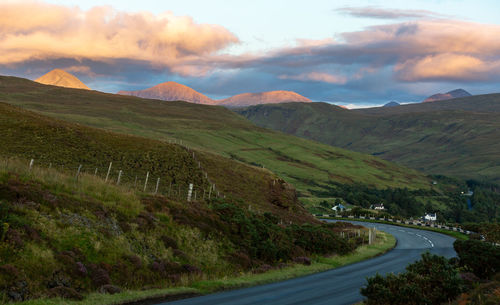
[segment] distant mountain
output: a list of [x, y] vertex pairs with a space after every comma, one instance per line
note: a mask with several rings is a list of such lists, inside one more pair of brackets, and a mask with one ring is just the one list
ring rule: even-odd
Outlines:
[[400, 106], [400, 104], [398, 102], [392, 101], [387, 103], [382, 107], [389, 107]]
[[158, 99], [168, 101], [184, 101], [199, 104], [206, 104], [211, 105], [215, 104], [215, 101], [208, 97], [187, 86], [172, 81], [168, 81], [157, 85], [147, 89], [134, 91], [119, 91], [118, 94], [125, 95], [130, 95], [144, 98], [153, 99]]
[[472, 95], [464, 89], [456, 89], [445, 93], [441, 93], [435, 94], [425, 99], [423, 102], [432, 102], [446, 100], [456, 98], [467, 97]]
[[254, 105], [261, 104], [270, 104], [288, 102], [311, 102], [311, 100], [295, 92], [291, 91], [285, 91], [281, 90], [279, 91], [274, 91], [255, 93], [247, 93], [239, 94], [223, 100], [218, 101], [218, 104], [229, 107], [241, 107]]
[[59, 69], [55, 69], [36, 79], [35, 81], [42, 84], [58, 86], [62, 87], [82, 89], [90, 90], [90, 88], [88, 87], [75, 76], [63, 70]]

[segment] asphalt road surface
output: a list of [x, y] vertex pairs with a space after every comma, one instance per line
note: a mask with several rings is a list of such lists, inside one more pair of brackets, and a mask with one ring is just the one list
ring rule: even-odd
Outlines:
[[366, 278], [376, 274], [396, 273], [403, 271], [407, 265], [419, 259], [422, 253], [426, 251], [447, 257], [452, 257], [456, 255], [453, 246], [454, 238], [449, 236], [434, 232], [383, 224], [360, 222], [352, 221], [352, 223], [375, 228], [389, 233], [395, 236], [397, 240], [397, 245], [394, 249], [383, 255], [378, 257], [328, 271], [280, 282], [247, 288], [218, 293], [161, 304], [168, 305], [276, 305], [320, 305], [327, 304], [332, 305], [353, 304], [362, 300], [359, 289], [366, 284]]

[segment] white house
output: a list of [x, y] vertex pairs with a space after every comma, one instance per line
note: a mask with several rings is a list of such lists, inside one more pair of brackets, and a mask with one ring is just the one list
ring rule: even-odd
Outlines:
[[437, 216], [436, 213], [426, 213], [424, 217], [424, 220], [427, 221], [435, 221], [437, 220]]
[[384, 203], [379, 203], [381, 204], [376, 204], [371, 206], [372, 209], [377, 210], [385, 210], [385, 208], [383, 204]]

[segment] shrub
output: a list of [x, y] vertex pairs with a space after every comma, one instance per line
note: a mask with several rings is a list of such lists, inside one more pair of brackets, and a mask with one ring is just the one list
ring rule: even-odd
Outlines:
[[452, 300], [461, 293], [463, 282], [454, 266], [446, 258], [428, 253], [423, 253], [422, 259], [408, 266], [405, 272], [398, 275], [390, 274], [385, 277], [378, 274], [376, 276], [367, 279], [367, 286], [361, 289], [361, 294], [367, 297], [366, 305], [403, 305], [440, 304], [447, 301]]
[[465, 241], [457, 240], [454, 243], [454, 247], [459, 257], [459, 262], [461, 266], [469, 268], [476, 276], [487, 280], [500, 271], [500, 247], [488, 243], [475, 240], [469, 240]]

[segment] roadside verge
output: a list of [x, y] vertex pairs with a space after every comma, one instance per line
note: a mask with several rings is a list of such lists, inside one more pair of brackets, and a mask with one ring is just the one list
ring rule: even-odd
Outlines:
[[312, 257], [310, 265], [305, 265], [297, 264], [279, 269], [271, 270], [262, 274], [246, 273], [236, 277], [229, 277], [220, 279], [195, 282], [189, 287], [181, 287], [162, 289], [157, 289], [138, 291], [126, 291], [112, 295], [95, 293], [87, 295], [85, 299], [81, 301], [72, 301], [59, 298], [49, 299], [40, 299], [22, 302], [16, 304], [23, 305], [92, 305], [96, 304], [107, 305], [146, 305], [186, 298], [212, 293], [219, 291], [248, 287], [282, 281], [315, 273], [321, 272], [355, 263], [381, 255], [393, 249], [396, 245], [396, 239], [391, 235], [382, 231], [378, 231], [376, 241], [371, 245], [364, 245], [357, 248], [353, 253], [343, 256], [321, 257]]

